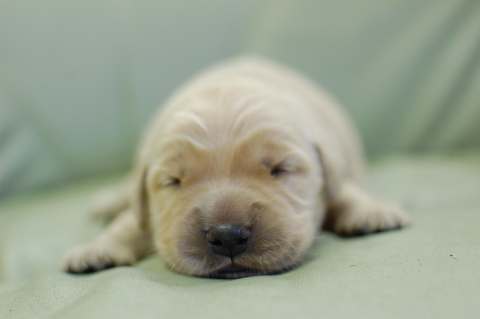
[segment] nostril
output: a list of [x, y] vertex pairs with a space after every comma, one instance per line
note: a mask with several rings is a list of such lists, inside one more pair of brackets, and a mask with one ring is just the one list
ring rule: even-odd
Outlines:
[[210, 241], [210, 244], [214, 246], [222, 246], [222, 242], [218, 240], [213, 240], [215, 241]]

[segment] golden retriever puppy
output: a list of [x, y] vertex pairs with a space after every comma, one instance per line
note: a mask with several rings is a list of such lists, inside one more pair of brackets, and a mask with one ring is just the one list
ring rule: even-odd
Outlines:
[[117, 217], [92, 243], [72, 249], [64, 258], [64, 270], [75, 273], [91, 272], [118, 265], [130, 265], [154, 249], [174, 271], [187, 275], [221, 278], [234, 278], [283, 272], [296, 266], [309, 248], [322, 225], [340, 235], [357, 235], [402, 227], [409, 223], [409, 217], [400, 209], [377, 200], [366, 188], [363, 158], [357, 134], [335, 100], [301, 75], [267, 61], [251, 58], [241, 58], [220, 65], [203, 73], [178, 91], [166, 104], [152, 122], [140, 146], [135, 169], [126, 182], [101, 194], [95, 202], [95, 211]]

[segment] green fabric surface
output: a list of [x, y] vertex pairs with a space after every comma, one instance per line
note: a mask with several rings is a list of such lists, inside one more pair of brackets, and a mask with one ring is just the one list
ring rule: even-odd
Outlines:
[[88, 275], [72, 275], [59, 272], [59, 263], [62, 253], [72, 245], [86, 241], [101, 230], [101, 225], [91, 219], [86, 212], [89, 198], [95, 190], [119, 180], [119, 176], [107, 177], [75, 183], [55, 190], [10, 199], [0, 203], [0, 275], [0, 318], [350, 318], [478, 318], [480, 311], [480, 192], [480, 152], [445, 156], [396, 156], [375, 162], [371, 168], [372, 187], [378, 195], [403, 205], [413, 217], [413, 225], [406, 229], [356, 238], [343, 239], [325, 232], [319, 235], [306, 260], [297, 268], [282, 275], [253, 277], [234, 280], [201, 279], [177, 274], [169, 270], [158, 257], [152, 256], [132, 267], [120, 267]]

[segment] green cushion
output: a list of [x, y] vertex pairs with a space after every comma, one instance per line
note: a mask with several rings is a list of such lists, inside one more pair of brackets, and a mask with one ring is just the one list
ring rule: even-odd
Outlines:
[[480, 152], [451, 156], [392, 157], [375, 163], [371, 168], [372, 185], [377, 194], [401, 204], [410, 212], [414, 222], [410, 228], [358, 238], [344, 239], [328, 233], [320, 233], [306, 260], [297, 268], [282, 275], [253, 277], [235, 280], [202, 279], [177, 274], [168, 269], [158, 257], [152, 256], [132, 267], [121, 267], [87, 275], [71, 275], [59, 271], [61, 254], [72, 245], [86, 241], [101, 230], [101, 225], [91, 219], [86, 212], [89, 198], [93, 192], [118, 180], [118, 176], [80, 182], [55, 190], [10, 199], [0, 204], [0, 259], [2, 283], [0, 287], [0, 318], [276, 318], [477, 318], [480, 313], [480, 233], [477, 228], [480, 223]]

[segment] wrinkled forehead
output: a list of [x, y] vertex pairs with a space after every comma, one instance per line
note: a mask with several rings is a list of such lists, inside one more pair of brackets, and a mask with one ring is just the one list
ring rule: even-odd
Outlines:
[[[164, 138], [159, 144], [159, 149], [156, 158], [156, 163], [161, 162], [167, 165], [177, 165], [186, 161], [193, 162], [200, 164], [203, 162], [216, 162], [220, 164], [224, 161], [230, 161], [238, 160], [242, 162], [255, 161], [262, 162], [267, 165], [280, 160], [287, 156], [295, 154], [299, 156], [309, 156], [311, 145], [292, 127], [283, 123], [283, 125], [267, 125], [255, 128], [241, 135], [234, 135], [228, 132], [219, 131], [210, 135], [175, 134]], [[216, 134], [227, 134], [223, 138], [211, 139]]]
[[202, 92], [178, 102], [179, 106], [168, 117], [164, 122], [162, 132], [158, 137], [157, 145], [160, 156], [181, 151], [206, 151], [211, 152], [215, 150], [230, 149], [237, 147], [262, 147], [280, 149], [284, 149], [304, 146], [306, 138], [304, 128], [295, 125], [295, 114], [289, 114], [289, 109], [281, 101], [264, 94], [255, 91], [215, 88]]

